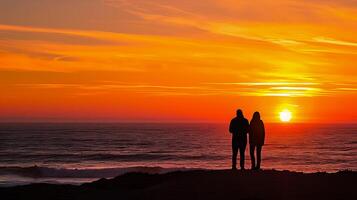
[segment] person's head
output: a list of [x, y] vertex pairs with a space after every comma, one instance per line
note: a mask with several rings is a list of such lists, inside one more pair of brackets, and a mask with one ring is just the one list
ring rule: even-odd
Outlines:
[[241, 109], [238, 109], [236, 112], [236, 116], [240, 118], [243, 118], [243, 116], [244, 118], [243, 113]]
[[252, 120], [260, 120], [260, 113], [258, 112], [254, 112]]

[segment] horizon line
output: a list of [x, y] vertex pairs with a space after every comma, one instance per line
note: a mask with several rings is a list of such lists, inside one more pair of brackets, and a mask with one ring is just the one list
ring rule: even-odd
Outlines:
[[[132, 120], [120, 120], [122, 121], [114, 120], [102, 120], [104, 121], [96, 120], [79, 120], [49, 121], [44, 120], [34, 121], [1, 121], [0, 119], [0, 124], [41, 124], [48, 123], [59, 124], [63, 123], [70, 124], [77, 124], [86, 123], [91, 124], [89, 123], [98, 124], [112, 124], [116, 123], [121, 124], [137, 124], [139, 123], [144, 124], [148, 123], [159, 124], [225, 124], [230, 122], [228, 121], [225, 122], [221, 121], [191, 121], [193, 120], [185, 121], [186, 120], [178, 121], [171, 121], [141, 120], [136, 121]], [[357, 124], [357, 121], [341, 122], [343, 121], [333, 122], [301, 122], [303, 121], [297, 122], [291, 122], [285, 123], [287, 122], [271, 121], [267, 121], [266, 124], [281, 124], [285, 125], [304, 124]]]

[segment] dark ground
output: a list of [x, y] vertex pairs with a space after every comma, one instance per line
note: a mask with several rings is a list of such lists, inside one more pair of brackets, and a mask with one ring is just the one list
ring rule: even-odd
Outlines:
[[102, 179], [91, 183], [87, 183], [80, 186], [64, 185], [38, 184], [8, 188], [0, 188], [0, 199], [3, 200], [11, 199], [15, 200], [28, 199], [45, 200], [74, 199], [84, 199], [88, 200], [97, 199], [103, 200], [110, 199], [178, 199], [182, 200], [193, 199], [233, 199], [237, 200], [242, 199], [285, 199], [289, 200], [302, 199], [344, 199], [357, 200], [357, 172], [345, 171], [331, 174], [325, 173], [320, 173], [306, 174], [294, 172], [269, 170], [261, 171], [243, 171], [220, 170], [216, 171], [197, 171], [175, 172], [159, 175], [152, 175], [140, 173], [131, 173], [120, 176], [113, 179]]

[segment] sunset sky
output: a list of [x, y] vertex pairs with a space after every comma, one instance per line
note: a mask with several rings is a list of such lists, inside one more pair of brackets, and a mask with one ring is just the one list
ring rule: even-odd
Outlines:
[[0, 0], [0, 121], [186, 121], [202, 121], [225, 122], [234, 116], [236, 108], [241, 108], [249, 119], [256, 110], [261, 112], [263, 120], [270, 122], [279, 121], [279, 111], [289, 109], [293, 114], [292, 122], [345, 123], [357, 122], [357, 0], [254, 0], [248, 1], [226, 0], [74, 0]]

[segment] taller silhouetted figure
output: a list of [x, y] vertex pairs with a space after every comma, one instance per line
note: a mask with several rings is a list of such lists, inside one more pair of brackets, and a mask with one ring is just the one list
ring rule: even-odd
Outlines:
[[[264, 124], [260, 117], [260, 113], [259, 112], [255, 112], [251, 121], [250, 124], [249, 136], [250, 152], [251, 159], [252, 169], [260, 169], [261, 159], [261, 154], [262, 146], [264, 145], [265, 137], [265, 131]], [[257, 159], [255, 162], [255, 157], [254, 152], [256, 148]]]
[[244, 118], [242, 110], [238, 109], [236, 113], [236, 117], [231, 120], [229, 128], [229, 132], [232, 134], [232, 169], [235, 170], [236, 168], [236, 162], [238, 151], [239, 149], [240, 155], [240, 166], [243, 171], [244, 169], [245, 151], [247, 143], [247, 133], [249, 129], [249, 124], [248, 120]]

